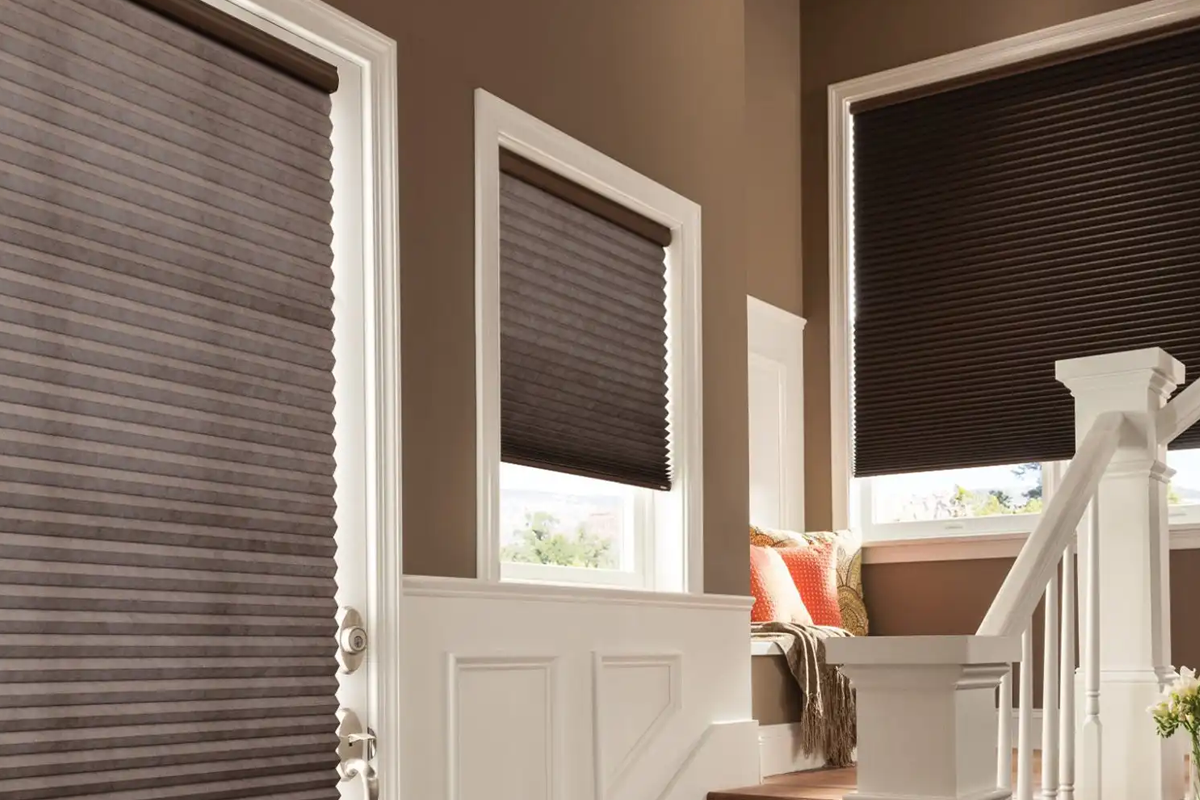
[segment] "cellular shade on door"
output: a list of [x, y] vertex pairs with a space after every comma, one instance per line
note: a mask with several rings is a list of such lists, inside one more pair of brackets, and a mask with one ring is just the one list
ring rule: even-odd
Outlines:
[[[854, 359], [855, 474], [865, 475], [1070, 458], [1075, 442], [1072, 398], [1054, 378], [1055, 360], [1137, 348], [1161, 346], [1185, 363], [1191, 378], [1200, 375], [1200, 65], [1200, 32], [1189, 31], [914, 99], [853, 110], [855, 322]], [[1200, 427], [1178, 439], [1176, 447], [1200, 446]]]
[[247, 798], [337, 798], [333, 434], [330, 93], [130, 0], [4, 0], [0, 14], [0, 73], [5, 109], [0, 118], [0, 670], [0, 800], [89, 797], [140, 800]]
[[667, 361], [665, 246], [671, 242], [670, 230], [502, 150], [500, 203], [501, 257], [501, 454], [504, 461], [657, 489], [670, 488]]

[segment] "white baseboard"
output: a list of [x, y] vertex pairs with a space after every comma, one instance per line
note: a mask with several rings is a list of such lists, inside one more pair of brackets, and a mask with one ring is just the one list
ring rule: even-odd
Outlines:
[[805, 755], [800, 748], [800, 726], [797, 722], [771, 725], [760, 725], [758, 729], [758, 738], [761, 776], [765, 778], [775, 775], [822, 768], [825, 764], [824, 753]]

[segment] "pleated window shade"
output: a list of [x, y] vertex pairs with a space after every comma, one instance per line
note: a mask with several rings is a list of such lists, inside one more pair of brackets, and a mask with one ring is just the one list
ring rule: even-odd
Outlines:
[[0, 117], [0, 674], [0, 800], [89, 799], [337, 798], [335, 616], [330, 95], [312, 85], [128, 0], [4, 0], [0, 18], [0, 74], [6, 111]]
[[501, 458], [508, 462], [655, 489], [669, 489], [671, 479], [668, 408], [665, 245], [670, 244], [670, 230], [502, 150], [500, 203], [501, 255]]
[[[1192, 377], [1200, 373], [1200, 34], [1189, 31], [903, 102], [854, 110], [853, 172], [856, 317], [854, 335], [854, 472], [861, 476], [1070, 458], [1075, 442], [1073, 400], [1053, 376], [1055, 360], [1158, 345], [1185, 363]], [[1200, 447], [1200, 427], [1178, 439], [1177, 447]]]

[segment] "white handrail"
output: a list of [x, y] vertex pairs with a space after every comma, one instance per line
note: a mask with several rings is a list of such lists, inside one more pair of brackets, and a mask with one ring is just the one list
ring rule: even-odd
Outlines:
[[1156, 427], [1158, 434], [1158, 444], [1167, 445], [1197, 422], [1200, 422], [1200, 381], [1196, 381], [1180, 393], [1157, 412]]
[[1038, 523], [1017, 558], [977, 632], [978, 636], [1017, 636], [1025, 630], [1052, 575], [1056, 573], [1059, 562], [1074, 538], [1085, 509], [1096, 493], [1100, 482], [1117, 447], [1124, 414], [1117, 412], [1107, 412], [1098, 416], [1078, 447], [1060, 486], [1045, 508]]

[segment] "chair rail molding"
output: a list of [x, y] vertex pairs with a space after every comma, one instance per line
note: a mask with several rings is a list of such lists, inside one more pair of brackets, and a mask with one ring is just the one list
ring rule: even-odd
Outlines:
[[833, 528], [840, 529], [848, 526], [853, 439], [850, 373], [853, 336], [850, 303], [853, 296], [851, 211], [851, 139], [854, 123], [850, 111], [854, 103], [995, 70], [1116, 39], [1147, 32], [1200, 18], [1200, 0], [1154, 0], [831, 85], [828, 90], [828, 160], [830, 319], [830, 417]]

